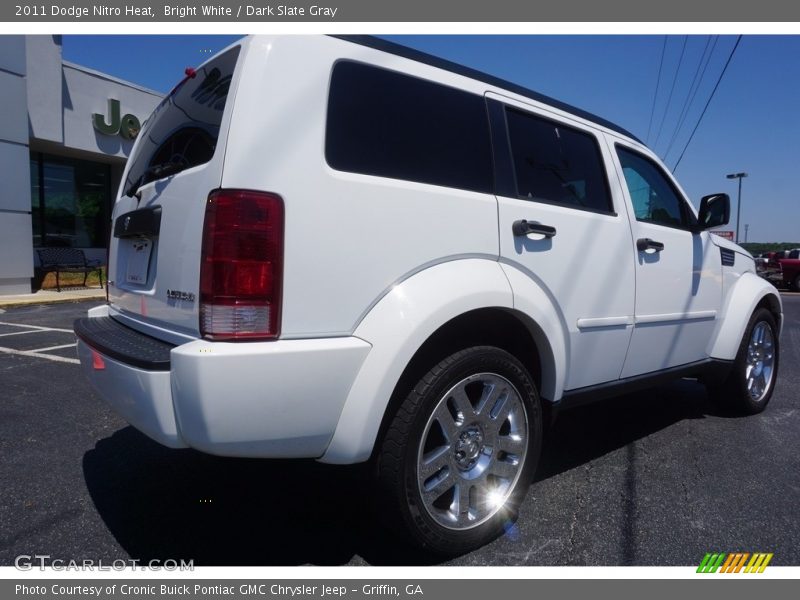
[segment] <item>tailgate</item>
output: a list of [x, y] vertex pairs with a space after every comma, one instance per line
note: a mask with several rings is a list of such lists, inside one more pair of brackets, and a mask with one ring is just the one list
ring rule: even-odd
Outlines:
[[237, 65], [245, 51], [246, 42], [228, 48], [192, 72], [187, 69], [187, 76], [162, 102], [145, 123], [128, 161], [112, 216], [112, 234], [109, 250], [109, 286], [110, 314], [153, 335], [167, 339], [173, 334], [194, 337], [199, 335], [198, 317], [200, 256], [206, 202], [210, 192], [220, 186], [227, 134], [237, 81]]

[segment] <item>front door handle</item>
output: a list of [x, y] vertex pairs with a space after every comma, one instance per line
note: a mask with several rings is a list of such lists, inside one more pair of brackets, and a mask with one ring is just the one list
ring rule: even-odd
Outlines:
[[660, 242], [653, 240], [649, 238], [641, 238], [637, 240], [637, 249], [641, 252], [645, 252], [649, 250], [652, 250], [656, 252], [661, 252], [664, 248], [664, 244]]
[[514, 221], [512, 225], [512, 231], [515, 236], [526, 236], [529, 234], [538, 234], [550, 239], [555, 236], [557, 232], [555, 227], [549, 226], [534, 222], [530, 222], [525, 219]]

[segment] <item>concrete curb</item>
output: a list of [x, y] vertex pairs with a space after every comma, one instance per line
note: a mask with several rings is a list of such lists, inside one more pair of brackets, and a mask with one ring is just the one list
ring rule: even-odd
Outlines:
[[41, 290], [33, 294], [4, 296], [0, 296], [0, 308], [4, 309], [25, 306], [51, 304], [73, 302], [78, 302], [88, 300], [98, 300], [105, 301], [106, 297], [106, 293], [105, 289], [80, 289], [82, 290], [64, 291], [60, 292], [48, 290]]

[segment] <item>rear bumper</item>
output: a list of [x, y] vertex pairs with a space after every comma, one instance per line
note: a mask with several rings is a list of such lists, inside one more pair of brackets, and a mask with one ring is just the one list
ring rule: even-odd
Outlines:
[[98, 393], [129, 423], [159, 443], [172, 448], [184, 448], [188, 446], [178, 433], [173, 407], [171, 389], [171, 377], [169, 371], [148, 371], [114, 359], [97, 351], [79, 337], [77, 347], [82, 369]]
[[78, 353], [84, 372], [99, 394], [129, 423], [159, 443], [172, 448], [190, 447], [212, 454], [231, 456], [277, 458], [316, 458], [323, 454], [335, 430], [351, 385], [371, 346], [356, 337], [245, 343], [224, 343], [199, 340], [173, 347], [124, 326], [106, 316], [76, 321]]

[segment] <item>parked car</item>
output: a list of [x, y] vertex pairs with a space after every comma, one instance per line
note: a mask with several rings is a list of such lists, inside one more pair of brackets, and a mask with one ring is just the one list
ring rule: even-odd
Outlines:
[[778, 260], [779, 267], [773, 280], [778, 284], [800, 293], [800, 259], [796, 258], [787, 258]]
[[[765, 258], [762, 265], [757, 261], [757, 273], [762, 277], [777, 287], [782, 288], [786, 288], [800, 291], [800, 282], [796, 277], [796, 268], [795, 263], [800, 255], [800, 250], [785, 250], [780, 251], [764, 253]], [[789, 261], [786, 265], [784, 270], [784, 264]]]
[[777, 269], [779, 265], [778, 261], [789, 257], [789, 250], [784, 250], [782, 251], [777, 251], [766, 253], [768, 254], [769, 264], [770, 265]]
[[755, 264], [757, 273], [763, 276], [766, 272], [768, 268], [769, 262], [769, 258], [766, 253], [762, 253], [761, 255], [754, 257]]
[[165, 446], [238, 457], [313, 458], [328, 464], [371, 462], [380, 515], [430, 552], [452, 554], [469, 551], [500, 535], [514, 517], [538, 466], [545, 414], [682, 376], [698, 377], [736, 411], [758, 414], [770, 400], [778, 372], [782, 305], [776, 289], [757, 276], [751, 254], [707, 230], [728, 223], [730, 204], [725, 193], [705, 196], [697, 213], [668, 169], [640, 140], [608, 121], [499, 79], [377, 39], [360, 37], [257, 36], [235, 43], [189, 75], [155, 110], [136, 141], [115, 206], [109, 265], [109, 302], [75, 323], [81, 367], [101, 396], [134, 426]]

